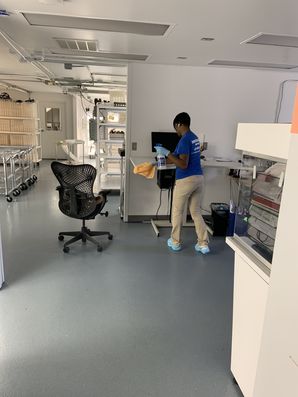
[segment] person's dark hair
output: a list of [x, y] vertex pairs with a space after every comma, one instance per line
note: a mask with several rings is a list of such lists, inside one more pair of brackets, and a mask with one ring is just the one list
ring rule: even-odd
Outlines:
[[185, 127], [190, 127], [191, 119], [188, 113], [184, 112], [180, 112], [182, 113], [177, 114], [173, 121], [173, 125], [175, 128], [175, 124], [181, 124], [187, 126]]

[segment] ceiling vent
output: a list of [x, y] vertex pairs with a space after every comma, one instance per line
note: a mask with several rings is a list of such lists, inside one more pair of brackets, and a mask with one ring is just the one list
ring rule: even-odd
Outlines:
[[240, 43], [241, 44], [252, 44], [267, 45], [278, 46], [289, 47], [293, 47], [297, 48], [298, 46], [298, 36], [280, 35], [276, 34], [262, 33], [262, 32]]
[[77, 17], [58, 15], [31, 13], [22, 13], [22, 14], [29, 24], [33, 26], [73, 29], [115, 32], [137, 34], [141, 35], [162, 36], [166, 33], [170, 26], [167, 24], [163, 24], [140, 22], [117, 20], [101, 19], [81, 17]]
[[298, 67], [298, 65], [275, 64], [273, 63], [252, 62], [240, 61], [218, 60], [217, 60], [213, 60], [207, 63], [209, 64], [207, 65], [227, 66], [236, 67], [253, 68], [270, 69], [285, 69], [289, 70], [290, 69], [294, 69]]
[[54, 38], [54, 39], [58, 44], [61, 49], [67, 49], [81, 51], [89, 51], [94, 52], [98, 51], [98, 45], [96, 40], [73, 39], [60, 38]]

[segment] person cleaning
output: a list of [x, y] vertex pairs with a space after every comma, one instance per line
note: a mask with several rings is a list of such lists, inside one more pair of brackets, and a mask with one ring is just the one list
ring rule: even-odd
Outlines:
[[167, 158], [167, 164], [171, 163], [176, 165], [176, 181], [173, 194], [172, 211], [172, 227], [171, 236], [167, 242], [168, 247], [175, 251], [180, 251], [182, 247], [181, 233], [183, 222], [183, 215], [185, 207], [188, 202], [191, 216], [194, 222], [197, 236], [197, 242], [195, 246], [195, 250], [203, 254], [208, 254], [210, 251], [208, 244], [209, 240], [206, 225], [202, 217], [200, 209], [204, 180], [200, 158], [201, 151], [199, 138], [190, 130], [191, 119], [188, 113], [182, 112], [177, 115], [173, 121], [174, 129], [181, 138], [173, 154], [166, 148], [158, 146], [154, 148]]

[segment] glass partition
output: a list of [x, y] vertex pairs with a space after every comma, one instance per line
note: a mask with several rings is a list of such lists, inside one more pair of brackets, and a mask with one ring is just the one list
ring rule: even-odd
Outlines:
[[235, 222], [235, 235], [247, 248], [253, 252], [270, 268], [272, 261], [277, 225], [282, 194], [283, 182], [286, 166], [287, 165], [279, 160], [266, 159], [247, 154], [243, 154], [243, 166], [247, 168], [240, 171], [239, 192], [238, 203]]

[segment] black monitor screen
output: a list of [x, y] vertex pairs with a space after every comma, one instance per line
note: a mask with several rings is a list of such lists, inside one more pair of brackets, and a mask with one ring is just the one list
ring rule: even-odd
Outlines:
[[151, 132], [151, 136], [152, 152], [155, 152], [154, 146], [156, 146], [156, 144], [160, 144], [172, 152], [174, 152], [178, 143], [180, 139], [180, 138], [177, 133], [173, 132]]

